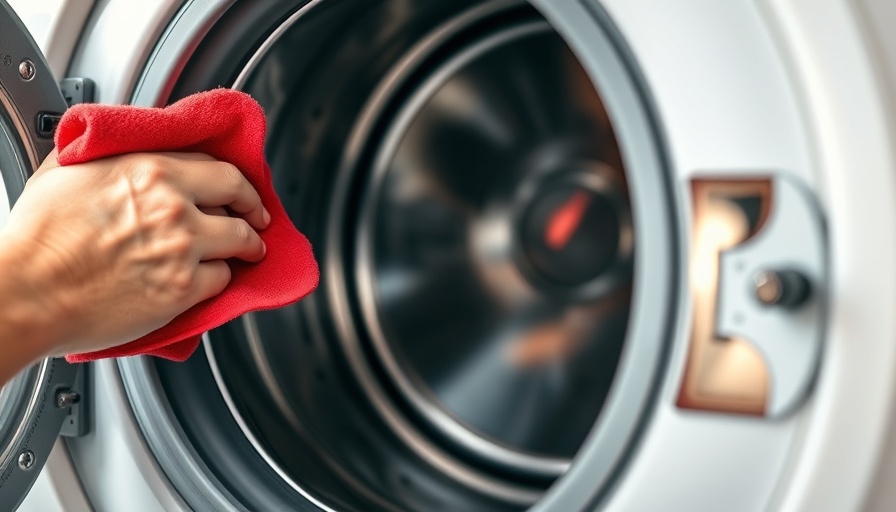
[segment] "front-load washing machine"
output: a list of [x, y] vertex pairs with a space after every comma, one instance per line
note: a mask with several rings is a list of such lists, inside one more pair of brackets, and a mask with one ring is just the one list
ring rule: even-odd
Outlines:
[[555, 511], [813, 511], [892, 510], [896, 505], [896, 426], [892, 425], [896, 382], [896, 36], [896, 7], [885, 0], [263, 0], [55, 0], [0, 2], [0, 165], [7, 213], [29, 175], [52, 147], [54, 125], [70, 103], [88, 101], [160, 106], [214, 86], [242, 89], [258, 99], [268, 118], [267, 149], [274, 184], [293, 221], [311, 239], [323, 273], [319, 290], [295, 306], [245, 316], [207, 334], [201, 349], [184, 364], [139, 357], [74, 366], [57, 359], [43, 361], [6, 384], [0, 393], [0, 509], [46, 511], [116, 510]]

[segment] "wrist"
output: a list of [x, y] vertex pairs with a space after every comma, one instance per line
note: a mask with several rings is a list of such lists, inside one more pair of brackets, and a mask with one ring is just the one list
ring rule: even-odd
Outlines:
[[0, 351], [3, 355], [0, 364], [0, 382], [7, 380], [20, 370], [54, 352], [61, 339], [56, 333], [54, 315], [47, 306], [50, 283], [39, 275], [41, 270], [36, 262], [28, 262], [28, 252], [22, 244], [5, 238], [0, 241], [0, 295], [3, 299], [0, 309]]

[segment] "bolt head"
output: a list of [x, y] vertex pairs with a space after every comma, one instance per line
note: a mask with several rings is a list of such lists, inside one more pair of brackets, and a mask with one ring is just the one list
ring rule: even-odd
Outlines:
[[21, 469], [25, 470], [29, 470], [33, 468], [35, 464], [36, 460], [34, 453], [30, 450], [25, 450], [19, 455], [18, 460], [18, 465]]
[[79, 403], [80, 399], [80, 395], [74, 391], [66, 390], [60, 390], [56, 395], [56, 405], [58, 408], [65, 409], [75, 404]]
[[36, 73], [36, 69], [32, 61], [26, 58], [21, 61], [18, 68], [19, 73], [21, 78], [25, 81], [29, 81], [33, 79]]

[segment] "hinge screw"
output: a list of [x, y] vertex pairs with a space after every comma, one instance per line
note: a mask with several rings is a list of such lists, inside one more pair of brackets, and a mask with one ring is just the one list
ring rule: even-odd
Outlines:
[[23, 470], [30, 470], [34, 466], [36, 459], [34, 453], [30, 450], [25, 450], [19, 455], [18, 460], [18, 466]]
[[33, 79], [36, 73], [36, 69], [32, 61], [26, 58], [21, 61], [18, 68], [20, 76], [24, 81], [29, 81]]
[[56, 406], [59, 408], [64, 409], [68, 408], [73, 405], [79, 403], [81, 397], [78, 393], [67, 389], [57, 391], [56, 398]]

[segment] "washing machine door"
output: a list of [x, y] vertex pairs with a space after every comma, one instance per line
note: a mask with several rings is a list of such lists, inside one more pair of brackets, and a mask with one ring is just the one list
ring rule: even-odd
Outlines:
[[[0, 226], [7, 221], [10, 209], [22, 191], [26, 180], [53, 148], [53, 132], [60, 115], [66, 108], [66, 102], [40, 50], [12, 9], [4, 0], [0, 0], [0, 177], [5, 194], [0, 194]], [[26, 370], [0, 388], [0, 510], [14, 510], [24, 498], [38, 475], [70, 410], [69, 405], [76, 396], [70, 392], [79, 368], [60, 359], [47, 359]]]

